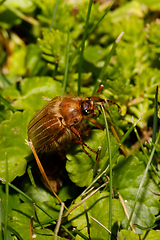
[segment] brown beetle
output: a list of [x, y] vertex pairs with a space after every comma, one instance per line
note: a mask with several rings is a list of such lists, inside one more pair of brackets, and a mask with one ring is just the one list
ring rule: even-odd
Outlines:
[[[32, 142], [35, 148], [39, 151], [47, 151], [47, 149], [54, 151], [60, 152], [66, 149], [67, 145], [73, 140], [80, 143], [85, 153], [89, 156], [91, 155], [85, 150], [84, 146], [94, 153], [98, 152], [93, 150], [83, 142], [80, 132], [82, 127], [82, 120], [86, 119], [96, 125], [99, 129], [104, 129], [104, 126], [94, 119], [93, 116], [99, 115], [101, 112], [101, 107], [106, 101], [97, 97], [93, 96], [92, 97], [88, 97], [83, 100], [79, 97], [67, 95], [66, 96], [58, 97], [54, 98], [36, 114], [30, 122], [28, 128], [28, 137]], [[96, 93], [96, 94], [103, 89], [103, 85], [101, 85]], [[91, 114], [91, 117], [87, 116]], [[106, 100], [110, 102], [112, 101]]]

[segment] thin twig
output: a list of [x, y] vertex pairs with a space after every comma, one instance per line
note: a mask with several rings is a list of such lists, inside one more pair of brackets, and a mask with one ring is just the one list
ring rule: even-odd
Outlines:
[[64, 206], [65, 206], [63, 202], [61, 203], [61, 207], [58, 220], [55, 230], [55, 235], [54, 240], [57, 240], [57, 237], [61, 223], [63, 211], [64, 211]]
[[95, 190], [89, 195], [82, 200], [70, 209], [65, 213], [64, 217], [68, 216], [73, 210], [79, 206], [84, 202], [98, 191], [99, 191], [99, 189], [107, 185], [109, 183], [107, 182], [103, 184], [101, 186]]
[[[93, 186], [93, 182], [82, 192], [81, 196], [87, 195], [85, 194], [88, 193], [90, 190], [91, 189], [92, 190], [93, 189], [92, 184]], [[106, 169], [101, 173], [102, 174], [98, 176], [97, 179], [97, 180], [101, 178], [102, 176], [106, 171], [109, 167], [109, 164]], [[90, 187], [91, 187], [92, 188], [90, 188]]]
[[106, 230], [110, 235], [114, 237], [114, 239], [118, 240], [117, 239], [114, 235], [113, 235], [109, 229], [108, 229], [101, 223], [96, 219], [91, 216], [89, 217], [96, 222]]
[[[121, 195], [120, 194], [119, 192], [118, 194], [119, 198], [124, 209], [124, 211], [128, 220], [129, 220], [129, 215], [126, 207], [123, 199]], [[130, 222], [130, 226], [132, 230], [132, 231], [136, 233], [136, 232], [133, 226], [132, 222]]]

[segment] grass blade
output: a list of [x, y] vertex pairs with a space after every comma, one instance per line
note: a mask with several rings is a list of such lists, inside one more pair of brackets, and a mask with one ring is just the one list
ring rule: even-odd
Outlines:
[[155, 147], [159, 140], [160, 136], [160, 132], [159, 130], [157, 138], [156, 143], [153, 147], [149, 160], [144, 173], [139, 187], [137, 193], [134, 203], [129, 219], [127, 225], [127, 230], [129, 227], [129, 225], [133, 215], [138, 199], [140, 192], [145, 180], [148, 170], [153, 158], [155, 150]]
[[8, 177], [8, 164], [7, 153], [5, 153], [6, 157], [5, 162], [5, 176], [6, 180], [5, 191], [5, 212], [4, 227], [4, 240], [12, 240], [11, 234], [9, 230], [7, 229], [8, 227], [8, 212], [9, 196], [9, 192]]
[[153, 129], [152, 142], [155, 143], [156, 137], [157, 128], [158, 116], [158, 85], [156, 89], [155, 100], [155, 109], [154, 114], [153, 125]]
[[86, 20], [84, 32], [82, 42], [80, 57], [79, 68], [78, 84], [78, 95], [80, 95], [81, 91], [81, 76], [82, 70], [83, 60], [83, 56], [85, 41], [86, 39], [88, 26], [90, 14], [91, 13], [91, 9], [93, 1], [94, 0], [90, 0], [89, 4], [88, 9]]
[[[84, 195], [86, 191], [87, 192], [98, 180], [99, 179], [101, 178], [103, 174], [108, 172], [109, 164], [109, 159], [110, 158], [106, 159], [106, 162], [99, 173], [95, 178], [91, 184], [83, 191], [81, 195]], [[119, 143], [116, 146], [111, 154], [112, 158], [113, 158], [116, 153], [119, 149], [123, 143], [133, 130], [135, 126], [138, 122], [136, 123], [129, 128], [129, 129], [121, 139]], [[114, 162], [111, 163], [114, 164]]]
[[60, 0], [57, 0], [56, 3], [53, 14], [52, 20], [50, 26], [49, 31], [51, 31], [51, 29], [52, 29], [55, 18], [56, 13], [59, 1]]
[[[9, 182], [8, 181], [8, 185], [13, 189], [19, 193], [27, 199], [33, 203], [34, 203], [35, 203], [35, 205], [42, 211], [52, 219], [55, 220], [58, 218], [55, 218], [42, 207], [31, 198], [22, 191], [15, 186]], [[6, 180], [1, 178], [0, 177], [0, 181], [1, 181], [6, 184]]]
[[104, 75], [107, 67], [112, 56], [115, 51], [116, 48], [120, 40], [124, 33], [125, 32], [121, 32], [121, 33], [113, 44], [113, 45], [105, 61], [105, 63], [100, 72], [98, 77], [94, 88], [93, 95], [97, 92], [96, 91], [98, 88], [100, 84], [105, 84], [105, 81], [107, 80], [103, 80]]
[[[151, 165], [154, 172], [155, 167], [154, 169], [154, 167], [151, 162], [152, 162], [153, 154], [154, 156], [155, 148], [156, 144], [155, 144], [154, 145], [152, 149], [151, 155], [150, 156], [148, 160], [148, 157], [145, 152], [146, 151], [143, 151], [145, 155], [148, 161], [145, 171], [143, 176], [138, 190], [137, 193], [132, 210], [127, 224], [127, 230], [128, 228], [133, 215], [138, 199], [140, 192], [145, 180], [145, 178], [149, 169], [150, 164]], [[158, 116], [157, 118], [158, 110], [158, 87], [156, 88], [155, 103], [154, 119], [153, 126], [153, 134], [152, 141], [154, 141], [154, 143], [155, 143], [156, 135], [157, 126]], [[157, 137], [156, 143], [158, 143], [160, 135], [160, 130]], [[143, 148], [142, 144], [140, 144], [142, 148], [142, 150], [144, 149]], [[138, 136], [138, 132], [136, 135]], [[140, 139], [139, 140], [140, 142]]]
[[11, 106], [9, 102], [0, 95], [0, 100], [3, 104], [14, 112], [16, 112], [16, 109], [12, 106]]
[[[103, 115], [105, 122], [106, 134], [108, 145], [109, 162], [110, 167], [109, 169], [110, 175], [109, 173], [110, 178], [110, 182], [109, 186], [110, 190], [109, 205], [109, 229], [111, 232], [112, 224], [112, 220], [111, 222], [112, 218], [112, 162], [111, 147], [110, 141], [109, 130], [107, 121], [104, 108], [102, 106], [101, 110], [102, 108]], [[111, 236], [109, 233], [109, 240], [111, 240]]]
[[68, 69], [69, 60], [69, 56], [70, 42], [69, 43], [70, 37], [70, 30], [68, 26], [67, 44], [66, 51], [66, 60], [65, 69], [64, 76], [62, 84], [62, 89], [63, 87], [62, 92], [62, 94], [63, 96], [66, 90], [67, 79], [68, 73], [69, 67]]
[[[113, 6], [117, 0], [114, 0], [114, 1], [111, 6], [107, 9], [103, 15], [99, 20], [92, 28], [86, 38], [87, 39], [92, 33], [98, 25], [103, 19]], [[82, 41], [81, 43], [77, 48], [71, 59], [68, 68], [69, 66], [69, 70], [76, 56], [80, 50], [80, 49], [82, 46]]]
[[1, 199], [0, 200], [0, 240], [3, 240], [2, 233], [3, 230], [2, 227], [4, 223], [4, 210]]

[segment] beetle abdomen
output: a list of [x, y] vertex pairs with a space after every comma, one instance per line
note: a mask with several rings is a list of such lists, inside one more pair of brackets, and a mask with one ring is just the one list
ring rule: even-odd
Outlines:
[[75, 137], [72, 131], [63, 124], [63, 117], [60, 112], [59, 107], [63, 98], [59, 97], [57, 97], [53, 99], [36, 114], [30, 122], [28, 128], [28, 136], [29, 140], [32, 140], [32, 142], [35, 148], [39, 151], [45, 151], [48, 149], [59, 151], [61, 151], [61, 149], [66, 148], [66, 144], [68, 144], [68, 141]]

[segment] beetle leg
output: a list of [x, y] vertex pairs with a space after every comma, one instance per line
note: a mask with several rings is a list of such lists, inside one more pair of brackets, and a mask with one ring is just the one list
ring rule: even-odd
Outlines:
[[71, 130], [78, 138], [79, 139], [75, 140], [76, 142], [81, 144], [83, 150], [90, 158], [90, 154], [85, 150], [84, 145], [86, 147], [92, 152], [96, 154], [97, 154], [97, 151], [95, 151], [88, 146], [88, 145], [84, 143], [80, 134], [77, 129], [76, 130], [73, 126], [69, 127], [71, 128]]

